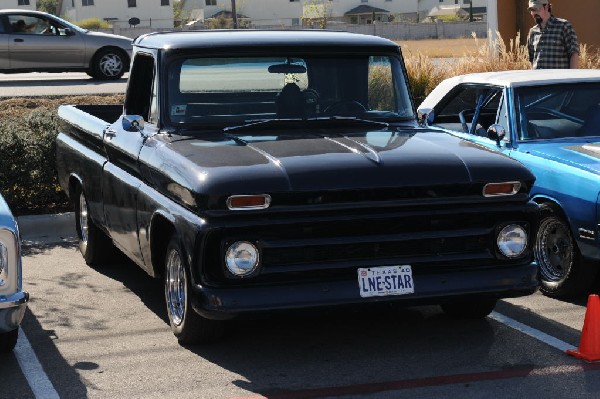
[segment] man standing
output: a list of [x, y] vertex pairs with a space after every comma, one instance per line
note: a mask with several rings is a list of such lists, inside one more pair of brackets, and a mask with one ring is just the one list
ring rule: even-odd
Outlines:
[[546, 0], [529, 0], [529, 4], [528, 9], [537, 24], [530, 29], [527, 43], [528, 47], [529, 59], [534, 69], [578, 68], [579, 60], [579, 45], [576, 33], [570, 22], [564, 19], [557, 18], [551, 14], [551, 4]]

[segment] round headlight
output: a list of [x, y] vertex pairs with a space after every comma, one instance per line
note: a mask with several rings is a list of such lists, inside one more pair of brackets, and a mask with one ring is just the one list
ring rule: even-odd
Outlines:
[[499, 233], [497, 239], [497, 244], [500, 251], [503, 255], [509, 258], [514, 258], [520, 256], [524, 251], [527, 245], [527, 234], [525, 230], [522, 226], [512, 224], [504, 227]]
[[257, 269], [259, 262], [259, 251], [252, 243], [245, 241], [238, 241], [231, 245], [226, 252], [225, 261], [227, 269], [234, 275], [240, 277], [248, 276]]

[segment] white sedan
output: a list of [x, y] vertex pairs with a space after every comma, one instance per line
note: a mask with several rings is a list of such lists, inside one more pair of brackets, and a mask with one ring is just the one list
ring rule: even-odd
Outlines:
[[566, 297], [588, 293], [599, 270], [600, 250], [600, 70], [520, 70], [471, 74], [453, 77], [441, 82], [427, 97], [419, 107], [422, 122], [505, 154], [520, 161], [535, 174], [536, 180], [531, 192], [532, 198], [541, 205], [541, 219], [535, 245], [535, 252], [540, 274], [542, 292], [553, 297]]
[[17, 224], [8, 206], [1, 195], [0, 197], [0, 353], [9, 352], [15, 347], [18, 336], [18, 328], [24, 316], [29, 297], [29, 293], [22, 291], [22, 275], [21, 252], [20, 241]]

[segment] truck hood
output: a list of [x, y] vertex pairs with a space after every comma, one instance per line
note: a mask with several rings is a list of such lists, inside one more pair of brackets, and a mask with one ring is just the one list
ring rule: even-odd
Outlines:
[[524, 144], [519, 147], [519, 152], [527, 152], [531, 155], [550, 160], [585, 171], [599, 175], [600, 173], [600, 142], [578, 142], [554, 141], [547, 143], [538, 143]]
[[[176, 190], [190, 190], [198, 194], [217, 195], [303, 191], [346, 190], [400, 187], [430, 187], [438, 185], [463, 185], [475, 182], [512, 181], [518, 180], [533, 182], [534, 176], [519, 163], [505, 156], [442, 132], [413, 128], [400, 131], [384, 130], [314, 134], [301, 131], [278, 133], [223, 135], [200, 139], [173, 135], [171, 141], [160, 144], [158, 151], [149, 151], [153, 159], [143, 160], [144, 149], [139, 158], [161, 175], [162, 182], [177, 182]], [[162, 185], [154, 179], [153, 185]]]

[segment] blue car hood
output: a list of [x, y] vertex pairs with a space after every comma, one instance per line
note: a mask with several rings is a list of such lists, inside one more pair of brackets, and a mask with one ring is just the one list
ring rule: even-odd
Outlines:
[[518, 149], [522, 152], [529, 152], [531, 155], [550, 160], [592, 173], [600, 174], [600, 141], [593, 142], [553, 141], [554, 142], [524, 144]]

